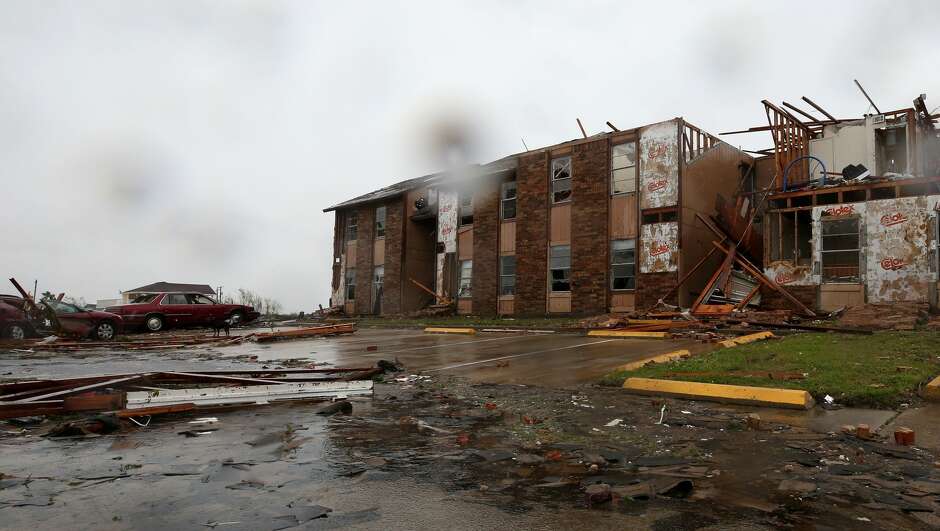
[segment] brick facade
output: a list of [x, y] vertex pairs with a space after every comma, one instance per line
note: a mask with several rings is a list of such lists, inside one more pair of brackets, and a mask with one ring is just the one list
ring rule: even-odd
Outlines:
[[515, 313], [519, 315], [544, 315], [546, 311], [546, 300], [548, 265], [548, 225], [549, 221], [548, 192], [549, 154], [545, 152], [520, 155], [517, 170], [517, 181], [516, 264], [517, 268], [516, 281]]
[[608, 257], [608, 222], [609, 194], [608, 145], [607, 138], [574, 146], [572, 156], [572, 176], [571, 251], [572, 255], [571, 284], [571, 309], [573, 314], [596, 314], [606, 312]]
[[473, 200], [474, 215], [473, 232], [472, 309], [472, 314], [486, 316], [495, 316], [497, 311], [497, 298], [499, 273], [498, 266], [499, 210], [501, 180], [489, 179], [476, 190]]
[[374, 206], [368, 205], [358, 208], [356, 255], [356, 289], [355, 310], [357, 314], [372, 314], [372, 287], [374, 232]]
[[383, 315], [396, 315], [402, 313], [402, 263], [404, 244], [404, 200], [400, 198], [386, 203], [385, 255], [382, 309]]
[[[637, 279], [636, 306], [637, 311], [644, 311], [656, 305], [659, 299], [663, 297], [672, 289], [677, 285], [678, 281], [677, 273], [672, 272], [666, 273], [653, 273], [639, 274]], [[674, 290], [672, 294], [663, 301], [667, 304], [674, 305], [678, 305], [677, 290]]]

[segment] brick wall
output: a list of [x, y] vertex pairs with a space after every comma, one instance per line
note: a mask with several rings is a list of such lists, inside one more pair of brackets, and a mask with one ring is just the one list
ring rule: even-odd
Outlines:
[[372, 312], [372, 286], [374, 231], [374, 206], [366, 206], [358, 208], [358, 219], [356, 259], [356, 293], [355, 308], [357, 314], [368, 314]]
[[572, 157], [572, 176], [571, 250], [572, 254], [571, 285], [572, 294], [571, 309], [574, 314], [597, 314], [606, 312], [608, 245], [608, 189], [609, 185], [608, 156], [608, 141], [605, 139], [573, 146]]
[[[344, 242], [343, 217], [339, 211], [334, 211], [334, 235], [333, 246], [332, 269], [331, 296], [338, 288], [343, 271], [339, 259], [343, 251]], [[337, 304], [337, 301], [330, 300], [330, 305]]]
[[487, 179], [476, 191], [474, 198], [472, 297], [472, 311], [475, 315], [492, 316], [496, 314], [497, 308], [498, 276], [498, 245], [500, 190], [501, 181], [497, 179]]
[[[761, 298], [761, 307], [767, 309], [775, 310], [779, 309], [792, 310], [797, 310], [791, 302], [782, 295], [769, 287], [762, 285], [760, 290]], [[786, 290], [809, 309], [814, 310], [817, 308], [816, 300], [817, 286], [787, 286], [782, 288]]]
[[402, 313], [402, 264], [404, 241], [404, 200], [400, 198], [386, 203], [385, 257], [382, 311], [383, 315], [394, 315]]
[[[639, 274], [637, 279], [636, 306], [637, 311], [644, 311], [656, 304], [660, 298], [665, 296], [670, 290], [676, 286], [678, 280], [677, 273], [673, 272], [667, 273], [655, 273]], [[671, 305], [677, 305], [677, 295], [675, 291], [671, 295], [663, 301]]]
[[517, 170], [517, 207], [518, 211], [516, 247], [517, 265], [515, 313], [519, 315], [544, 315], [546, 311], [548, 218], [548, 172], [549, 156], [547, 152], [520, 155]]

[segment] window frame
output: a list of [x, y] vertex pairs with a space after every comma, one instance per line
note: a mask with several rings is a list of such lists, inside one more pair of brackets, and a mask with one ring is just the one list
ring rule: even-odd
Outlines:
[[[347, 268], [345, 272], [344, 287], [345, 302], [356, 301], [356, 268]], [[352, 288], [352, 296], [350, 296], [350, 288]]]
[[[459, 261], [458, 288], [458, 298], [465, 299], [472, 297], [472, 274], [473, 260], [471, 259]], [[465, 265], [469, 265], [469, 267], [465, 267]], [[466, 271], [467, 276], [464, 275]]]
[[[616, 196], [634, 194], [637, 192], [637, 156], [636, 158], [637, 149], [636, 140], [623, 142], [611, 145], [610, 158], [610, 196]], [[615, 191], [615, 185], [616, 181], [614, 177], [616, 171], [629, 169], [633, 168], [632, 179], [632, 189], [624, 191]], [[633, 147], [632, 160], [632, 164], [626, 166], [616, 167], [614, 161], [616, 148], [629, 145]]]
[[[611, 278], [610, 289], [617, 292], [636, 291], [636, 280], [637, 276], [636, 265], [636, 238], [622, 239], [611, 240], [610, 257], [610, 274]], [[632, 251], [632, 261], [627, 261], [619, 262], [615, 261], [615, 251], [614, 247], [617, 242], [628, 242], [632, 243], [632, 247], [628, 249]], [[632, 266], [632, 275], [619, 277], [614, 275], [615, 267]], [[615, 287], [617, 277], [620, 278], [632, 279], [632, 283], [632, 287], [620, 288]], [[631, 283], [628, 280], [628, 287]]]
[[[571, 244], [561, 244], [559, 245], [551, 245], [549, 249], [549, 289], [551, 293], [571, 293]], [[556, 281], [554, 271], [565, 271], [564, 277], [556, 282], [563, 282], [567, 284], [567, 289], [555, 289], [555, 285]], [[562, 267], [554, 267], [553, 260], [562, 258], [567, 258], [567, 265]], [[567, 248], [567, 255], [555, 256], [555, 250], [563, 248]]]
[[[852, 284], [860, 282], [861, 278], [862, 248], [862, 237], [861, 235], [862, 225], [860, 216], [856, 215], [851, 216], [837, 217], [826, 217], [820, 218], [819, 250], [820, 256], [820, 270], [821, 282], [829, 284], [848, 283]], [[836, 253], [844, 254], [854, 252], [856, 256], [856, 274], [853, 279], [841, 278], [831, 278], [827, 276], [825, 260], [826, 255]], [[855, 229], [856, 247], [853, 249], [826, 249], [826, 239], [836, 237], [853, 236], [852, 232], [832, 234], [825, 234], [825, 224], [848, 222], [855, 222]], [[829, 266], [832, 267], [852, 267], [850, 266]]]
[[[375, 236], [376, 239], [384, 238], [387, 224], [387, 207], [383, 205], [375, 208], [374, 220]], [[381, 212], [381, 222], [380, 219], [379, 212]]]
[[[515, 220], [517, 216], [517, 204], [518, 190], [517, 181], [513, 180], [514, 181], [506, 181], [501, 184], [500, 197], [500, 219], [505, 221], [510, 220]], [[512, 217], [506, 217], [506, 205], [511, 201], [513, 213]], [[511, 198], [506, 198], [507, 192], [511, 187], [513, 194]]]
[[345, 237], [347, 242], [357, 241], [358, 237], [358, 212], [354, 211], [349, 211], [346, 216]]
[[[473, 225], [474, 209], [474, 197], [472, 192], [459, 193], [458, 202], [458, 226], [469, 226]], [[464, 201], [468, 198], [469, 200], [466, 204]], [[465, 222], [465, 218], [469, 218], [469, 221]]]
[[[516, 278], [516, 255], [503, 255], [499, 257], [499, 296], [502, 297], [515, 296]], [[505, 271], [505, 261], [512, 259], [512, 273], [508, 275]], [[511, 290], [511, 293], [505, 293], [504, 291], [507, 285], [503, 282], [507, 279], [511, 279], [511, 285], [508, 286]]]
[[[551, 191], [551, 200], [552, 204], [562, 204], [572, 201], [573, 192], [572, 188], [573, 180], [572, 163], [571, 156], [563, 156], [551, 159], [550, 175]], [[563, 182], [567, 182], [567, 196], [561, 199], [557, 199], [557, 195], [564, 192], [565, 190], [560, 191], [556, 190], [556, 185]], [[567, 177], [557, 177], [560, 171], [567, 169]]]

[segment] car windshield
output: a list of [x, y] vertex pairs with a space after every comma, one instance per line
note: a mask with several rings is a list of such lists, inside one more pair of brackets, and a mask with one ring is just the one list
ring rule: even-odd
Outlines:
[[145, 295], [140, 295], [134, 298], [131, 302], [133, 304], [149, 303], [153, 301], [157, 296], [157, 294], [143, 294]]
[[71, 304], [59, 301], [51, 300], [47, 300], [43, 302], [49, 307], [57, 314], [80, 313], [82, 310], [75, 306]]

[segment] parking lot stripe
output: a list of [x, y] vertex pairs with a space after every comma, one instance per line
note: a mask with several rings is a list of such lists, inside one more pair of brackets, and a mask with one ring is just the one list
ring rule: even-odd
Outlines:
[[[450, 343], [440, 343], [433, 345], [409, 348], [402, 349], [391, 351], [385, 351], [378, 354], [370, 354], [369, 357], [379, 357], [386, 356], [389, 354], [439, 348], [445, 348], [453, 346], [479, 343], [493, 341], [512, 339], [518, 339], [536, 336], [524, 336], [514, 335], [512, 336], [508, 336], [475, 340]], [[425, 338], [429, 336], [421, 336]]]
[[433, 372], [453, 369], [480, 364], [487, 363], [526, 356], [582, 347], [614, 341], [618, 339], [606, 339], [573, 345], [518, 354], [469, 362], [447, 366], [439, 368], [423, 370], [419, 372]]

